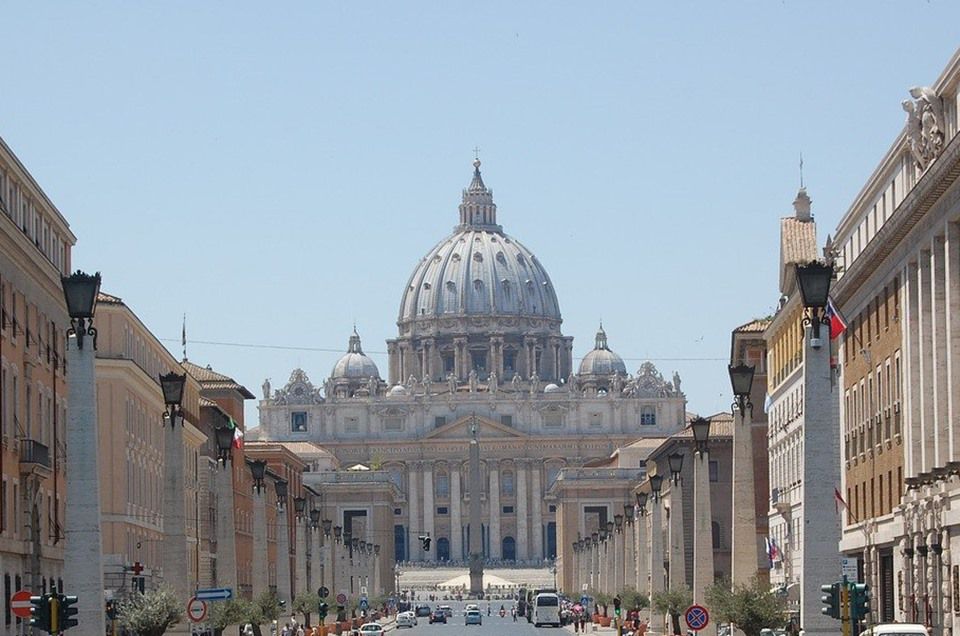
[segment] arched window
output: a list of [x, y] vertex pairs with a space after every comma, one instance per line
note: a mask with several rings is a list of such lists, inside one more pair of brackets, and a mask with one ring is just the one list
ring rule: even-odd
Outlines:
[[514, 473], [508, 470], [503, 472], [501, 479], [501, 492], [503, 496], [514, 496]]
[[441, 471], [437, 473], [435, 480], [435, 486], [436, 496], [439, 498], [445, 498], [449, 497], [450, 484], [449, 475], [446, 471]]
[[650, 406], [645, 406], [641, 408], [640, 421], [640, 425], [656, 425], [656, 412], [654, 407]]
[[507, 536], [502, 539], [502, 559], [506, 561], [512, 561], [516, 560], [516, 545], [513, 537]]
[[450, 561], [450, 543], [448, 538], [444, 537], [439, 537], [436, 542], [436, 553], [438, 561]]
[[721, 548], [721, 533], [720, 524], [716, 521], [711, 522], [712, 534], [712, 547], [716, 550]]

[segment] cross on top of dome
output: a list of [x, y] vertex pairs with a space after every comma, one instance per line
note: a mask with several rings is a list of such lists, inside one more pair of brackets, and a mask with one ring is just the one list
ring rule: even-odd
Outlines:
[[493, 200], [493, 191], [486, 187], [483, 181], [480, 170], [481, 161], [477, 158], [473, 161], [474, 171], [470, 185], [462, 192], [462, 201], [459, 207], [460, 215], [460, 227], [474, 227], [499, 232], [503, 230], [496, 222], [496, 206]]

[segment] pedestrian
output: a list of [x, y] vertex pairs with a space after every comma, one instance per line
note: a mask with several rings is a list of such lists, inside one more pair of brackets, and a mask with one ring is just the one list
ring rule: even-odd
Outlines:
[[586, 631], [586, 612], [584, 611], [582, 612], [581, 612], [579, 621], [580, 625], [580, 631], [583, 633], [587, 632]]
[[298, 625], [296, 632], [296, 636], [304, 636], [304, 630], [302, 625]]

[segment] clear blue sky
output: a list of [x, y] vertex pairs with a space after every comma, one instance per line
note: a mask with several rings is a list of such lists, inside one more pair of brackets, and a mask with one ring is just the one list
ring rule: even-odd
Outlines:
[[[121, 297], [178, 356], [181, 316], [186, 313], [189, 340], [315, 348], [319, 351], [189, 344], [189, 359], [232, 375], [258, 395], [265, 376], [280, 387], [297, 365], [320, 384], [344, 349], [353, 322], [386, 375], [385, 339], [393, 335], [401, 293], [416, 262], [456, 224], [460, 190], [469, 183], [473, 146], [480, 145], [485, 181], [494, 189], [501, 224], [536, 253], [553, 279], [577, 358], [589, 350], [601, 316], [612, 345], [633, 372], [649, 356], [667, 377], [679, 370], [691, 410], [708, 413], [730, 407], [726, 367], [732, 327], [771, 312], [777, 301], [778, 217], [792, 213], [801, 150], [822, 244], [903, 125], [900, 103], [912, 85], [933, 83], [959, 44], [960, 4], [953, 2], [614, 2], [262, 3], [186, 2], [7, 3], [0, 11], [0, 132], [67, 218], [78, 237], [74, 267], [103, 271], [105, 290]], [[253, 401], [247, 406], [248, 427], [257, 416]]]

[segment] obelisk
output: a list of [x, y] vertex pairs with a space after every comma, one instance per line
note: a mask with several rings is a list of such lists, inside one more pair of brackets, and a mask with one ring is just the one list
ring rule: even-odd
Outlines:
[[469, 448], [469, 490], [470, 494], [469, 515], [469, 555], [470, 589], [471, 594], [478, 595], [483, 594], [483, 558], [481, 512], [481, 496], [482, 490], [477, 422], [474, 416], [471, 428], [472, 437]]

